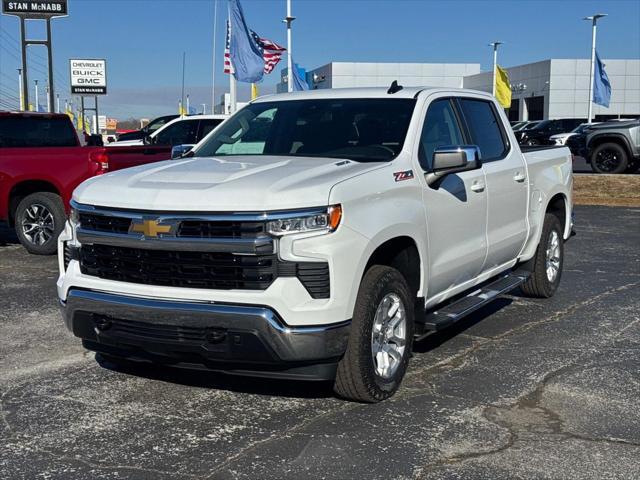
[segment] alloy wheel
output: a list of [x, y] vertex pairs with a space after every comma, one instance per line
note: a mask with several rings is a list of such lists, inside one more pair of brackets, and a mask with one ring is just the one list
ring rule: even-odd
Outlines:
[[23, 236], [32, 244], [40, 246], [45, 244], [53, 237], [55, 230], [55, 223], [53, 215], [46, 207], [41, 204], [31, 204], [25, 211], [21, 224]]
[[404, 357], [407, 341], [407, 323], [405, 306], [399, 296], [394, 293], [389, 293], [381, 300], [376, 311], [373, 323], [371, 345], [373, 364], [377, 375], [385, 379], [392, 378], [398, 369]]

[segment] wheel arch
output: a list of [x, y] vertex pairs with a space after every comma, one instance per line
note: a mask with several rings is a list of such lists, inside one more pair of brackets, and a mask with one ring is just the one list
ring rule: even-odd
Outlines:
[[628, 157], [631, 157], [632, 155], [631, 149], [627, 139], [624, 135], [615, 133], [611, 133], [604, 135], [597, 135], [589, 140], [588, 151], [589, 159], [588, 159], [590, 163], [593, 160], [591, 158], [594, 150], [599, 146], [606, 143], [613, 143], [618, 145], [624, 149]]
[[401, 235], [384, 240], [378, 244], [369, 255], [362, 272], [361, 279], [373, 265], [383, 265], [395, 268], [404, 276], [412, 291], [417, 297], [422, 290], [424, 272], [422, 258], [418, 244], [413, 237], [406, 235]]
[[59, 188], [51, 182], [46, 180], [32, 179], [20, 181], [13, 185], [9, 192], [8, 203], [8, 222], [10, 226], [14, 225], [16, 210], [20, 201], [29, 195], [39, 192], [47, 192], [61, 195]]

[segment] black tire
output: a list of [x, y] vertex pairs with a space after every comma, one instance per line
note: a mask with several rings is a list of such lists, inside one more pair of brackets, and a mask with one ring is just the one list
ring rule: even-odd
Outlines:
[[623, 173], [626, 171], [628, 164], [628, 155], [624, 148], [615, 143], [603, 143], [594, 149], [591, 155], [590, 162], [592, 168], [596, 173], [611, 174], [618, 174]]
[[[29, 195], [20, 201], [15, 213], [15, 229], [19, 241], [30, 253], [40, 255], [50, 255], [56, 253], [58, 237], [65, 227], [66, 216], [62, 200], [59, 195], [48, 192], [38, 192]], [[33, 227], [37, 222], [33, 222], [41, 216], [46, 219], [39, 227]]]
[[[406, 371], [411, 351], [414, 328], [414, 299], [407, 281], [399, 271], [387, 266], [375, 265], [367, 271], [360, 285], [356, 302], [347, 349], [338, 366], [334, 387], [334, 391], [342, 397], [353, 400], [371, 403], [379, 402], [392, 396], [398, 388]], [[393, 295], [400, 300], [405, 311], [405, 348], [393, 373], [387, 379], [377, 373], [372, 354], [374, 316], [381, 302], [387, 295]]]
[[640, 169], [640, 160], [635, 160], [635, 161], [629, 164], [627, 168], [625, 173], [627, 173], [632, 174], [638, 172]]
[[[537, 298], [548, 298], [554, 295], [559, 285], [561, 279], [564, 259], [564, 246], [563, 233], [564, 229], [558, 217], [548, 212], [545, 216], [542, 234], [534, 258], [527, 263], [531, 271], [531, 275], [527, 281], [522, 285], [521, 289], [526, 296]], [[557, 274], [552, 281], [547, 274], [547, 251], [554, 232], [558, 241], [559, 257]]]

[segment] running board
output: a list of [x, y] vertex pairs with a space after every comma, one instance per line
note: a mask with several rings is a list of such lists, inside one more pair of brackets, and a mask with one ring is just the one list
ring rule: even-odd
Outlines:
[[433, 332], [446, 328], [491, 302], [501, 295], [511, 291], [525, 282], [530, 275], [530, 271], [518, 270], [502, 276], [490, 283], [479, 288], [467, 295], [451, 303], [447, 304], [436, 310], [427, 313], [422, 323], [423, 329], [423, 334], [417, 337], [418, 340]]

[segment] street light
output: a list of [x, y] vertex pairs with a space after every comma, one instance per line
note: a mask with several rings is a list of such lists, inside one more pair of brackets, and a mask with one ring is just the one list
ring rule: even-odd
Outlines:
[[596, 43], [597, 20], [606, 16], [608, 14], [599, 13], [594, 15], [582, 18], [585, 20], [592, 21], [592, 48], [591, 53], [590, 76], [588, 107], [588, 123], [591, 123], [593, 110], [593, 97], [594, 81], [595, 65]]
[[497, 41], [496, 41], [489, 44], [487, 45], [493, 47], [493, 78], [492, 93], [495, 97], [496, 91], [496, 81], [497, 59], [497, 54], [498, 46], [503, 44], [503, 42]]

